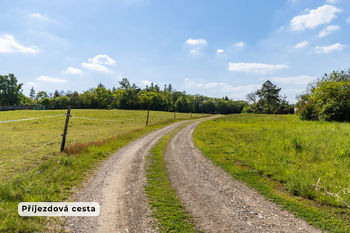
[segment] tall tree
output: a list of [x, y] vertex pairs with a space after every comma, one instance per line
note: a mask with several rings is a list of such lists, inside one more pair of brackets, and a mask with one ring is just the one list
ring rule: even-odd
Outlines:
[[281, 88], [279, 88], [270, 81], [268, 80], [263, 84], [261, 89], [257, 90], [256, 94], [259, 98], [259, 100], [257, 104], [259, 105], [258, 107], [263, 109], [263, 112], [268, 113], [272, 113], [280, 105], [281, 99], [279, 95]]
[[32, 100], [34, 100], [36, 95], [36, 93], [34, 89], [34, 88], [33, 86], [30, 90], [30, 94], [29, 95]]
[[39, 91], [36, 96], [37, 101], [39, 102], [44, 98], [48, 98], [49, 97], [47, 93], [44, 91]]
[[18, 83], [17, 78], [13, 75], [15, 74], [10, 74], [8, 75], [0, 75], [0, 105], [4, 106], [9, 105], [17, 105], [20, 103], [20, 99], [21, 89], [23, 84], [22, 83]]

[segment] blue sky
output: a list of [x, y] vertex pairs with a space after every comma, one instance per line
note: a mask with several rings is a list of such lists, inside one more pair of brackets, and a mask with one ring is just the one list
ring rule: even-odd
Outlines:
[[73, 90], [84, 91], [101, 83], [110, 88], [117, 85], [122, 76], [142, 87], [152, 82], [162, 85], [170, 82], [177, 90], [217, 97], [228, 96], [235, 99], [244, 99], [246, 94], [259, 88], [263, 82], [269, 79], [282, 88], [281, 94], [285, 94], [290, 102], [295, 103], [295, 96], [305, 90], [307, 83], [327, 72], [349, 68], [350, 55], [349, 51], [350, 39], [350, 2], [345, 0], [221, 0], [214, 1], [190, 0], [62, 0], [58, 1], [30, 0], [1, 0], [0, 31], [0, 69], [2, 74], [14, 73], [23, 85], [24, 94], [28, 94], [32, 85], [36, 91]]

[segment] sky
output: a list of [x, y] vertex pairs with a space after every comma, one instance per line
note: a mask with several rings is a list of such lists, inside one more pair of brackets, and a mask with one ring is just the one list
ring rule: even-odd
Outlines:
[[213, 97], [227, 96], [234, 99], [245, 99], [247, 94], [256, 90], [268, 79], [281, 88], [281, 95], [285, 95], [290, 103], [295, 103], [297, 95], [305, 91], [307, 84], [327, 73], [350, 68], [350, 1], [344, 0], [205, 0], [79, 0], [0, 0], [0, 74], [5, 75], [12, 72], [23, 85], [23, 92], [28, 95], [31, 86], [37, 91], [45, 90], [49, 93], [58, 90], [83, 92], [101, 83], [108, 88], [118, 87], [118, 81], [125, 77], [142, 88], [153, 82], [162, 86], [171, 83], [175, 89], [192, 94], [201, 94]]

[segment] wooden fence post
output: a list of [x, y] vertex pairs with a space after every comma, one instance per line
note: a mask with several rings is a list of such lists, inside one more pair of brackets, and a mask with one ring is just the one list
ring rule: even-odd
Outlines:
[[174, 109], [174, 121], [176, 118], [176, 111]]
[[190, 112], [189, 120], [190, 119], [192, 118], [192, 112]]
[[71, 106], [68, 106], [67, 110], [65, 123], [64, 130], [62, 135], [62, 139], [61, 148], [60, 152], [63, 152], [65, 147], [66, 138], [68, 127], [70, 115], [71, 110]]
[[149, 120], [149, 110], [148, 108], [147, 115], [146, 126], [148, 126]]

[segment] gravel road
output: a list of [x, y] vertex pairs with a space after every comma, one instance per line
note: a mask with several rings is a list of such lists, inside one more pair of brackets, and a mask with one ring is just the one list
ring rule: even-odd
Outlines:
[[99, 202], [101, 206], [100, 217], [67, 217], [65, 223], [67, 232], [75, 232], [92, 233], [99, 232], [103, 233], [124, 232], [155, 232], [149, 210], [146, 203], [146, 197], [144, 193], [144, 187], [146, 180], [144, 173], [144, 158], [152, 147], [162, 136], [186, 122], [178, 122], [149, 134], [134, 141], [121, 149], [104, 162], [103, 164], [85, 185], [83, 189], [78, 193], [75, 201], [90, 202]]
[[292, 214], [282, 210], [274, 204], [264, 199], [263, 197], [240, 182], [233, 180], [231, 176], [213, 164], [211, 161], [204, 157], [194, 145], [192, 137], [193, 130], [197, 126], [199, 122], [195, 122], [178, 132], [168, 145], [165, 157], [170, 180], [176, 189], [180, 199], [189, 213], [193, 216], [197, 227], [206, 232], [322, 232], [307, 224], [305, 221], [295, 218]]

